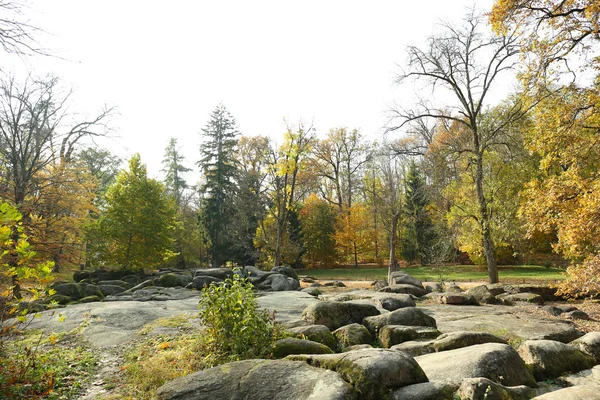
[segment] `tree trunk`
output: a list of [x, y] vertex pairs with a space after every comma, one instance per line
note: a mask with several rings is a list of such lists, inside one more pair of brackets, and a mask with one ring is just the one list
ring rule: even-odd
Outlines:
[[358, 264], [357, 249], [356, 243], [354, 240], [353, 244], [354, 258], [354, 268], [358, 268]]
[[390, 237], [390, 256], [388, 268], [388, 282], [391, 282], [391, 273], [397, 270], [397, 264], [395, 254], [395, 247], [397, 226], [398, 220], [401, 214], [401, 211], [399, 211], [394, 214], [391, 224]]
[[490, 219], [486, 200], [483, 188], [483, 155], [479, 153], [476, 159], [476, 186], [480, 218], [479, 222], [482, 229], [484, 252], [488, 270], [488, 275], [490, 283], [498, 283], [499, 279], [498, 274], [495, 247], [491, 234]]

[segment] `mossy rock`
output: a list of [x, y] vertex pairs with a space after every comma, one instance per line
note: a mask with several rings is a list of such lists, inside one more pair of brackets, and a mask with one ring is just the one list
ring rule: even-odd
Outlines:
[[273, 349], [273, 358], [282, 358], [289, 355], [302, 354], [333, 354], [333, 351], [327, 346], [323, 344], [309, 340], [306, 340], [294, 338], [284, 338], [286, 339], [281, 339], [275, 342]]
[[85, 297], [93, 296], [97, 296], [101, 298], [105, 298], [103, 293], [97, 285], [82, 283], [80, 283], [80, 287], [81, 286], [84, 293]]
[[465, 331], [461, 332], [455, 332], [443, 334], [437, 338], [433, 345], [434, 348], [437, 352], [451, 350], [478, 344], [491, 343], [497, 343], [508, 344], [505, 340], [492, 334], [485, 332], [476, 332]]
[[102, 298], [98, 296], [94, 295], [90, 295], [92, 296], [87, 296], [79, 300], [80, 303], [85, 303], [98, 302], [102, 301]]
[[114, 285], [122, 287], [125, 290], [129, 289], [133, 286], [132, 285], [122, 280], [106, 280], [104, 281], [100, 281], [99, 280], [98, 285]]
[[73, 300], [78, 300], [85, 297], [84, 293], [80, 285], [77, 283], [61, 282], [63, 283], [54, 283], [51, 287], [56, 293], [56, 294], [68, 297]]
[[373, 342], [373, 337], [366, 327], [362, 325], [357, 323], [353, 323], [342, 327], [334, 331], [333, 334], [339, 342], [343, 348], [359, 345], [365, 344], [369, 344]]
[[184, 287], [193, 280], [192, 279], [191, 276], [189, 276], [173, 273], [165, 273], [155, 280], [155, 284], [158, 286], [167, 287]]
[[324, 325], [333, 330], [352, 323], [361, 323], [366, 317], [378, 315], [380, 314], [376, 307], [370, 304], [365, 304], [331, 301], [333, 302], [317, 302], [310, 305], [303, 311], [302, 318], [311, 324], [320, 325]]
[[395, 325], [387, 325], [380, 328], [378, 337], [381, 343], [384, 348], [389, 348], [393, 346], [407, 341], [411, 341], [418, 338], [418, 334], [413, 328], [405, 326]]
[[308, 326], [303, 326], [289, 329], [290, 333], [297, 338], [306, 339], [323, 344], [335, 351], [338, 346], [336, 339], [326, 326], [322, 325], [312, 325]]
[[46, 304], [50, 304], [51, 302], [55, 302], [59, 304], [60, 305], [65, 305], [70, 303], [74, 301], [71, 297], [59, 294], [54, 294], [54, 295], [47, 297], [44, 301]]

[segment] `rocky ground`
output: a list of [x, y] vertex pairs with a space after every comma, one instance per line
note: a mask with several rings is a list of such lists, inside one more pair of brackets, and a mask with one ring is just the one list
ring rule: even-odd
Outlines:
[[[593, 302], [571, 303], [557, 300], [541, 288], [529, 286], [479, 286], [463, 293], [460, 283], [441, 292], [428, 293], [427, 285], [402, 277], [388, 286], [373, 283], [365, 284], [315, 282], [308, 278], [302, 284], [304, 291], [296, 290], [259, 292], [259, 306], [276, 311], [276, 320], [300, 338], [280, 343], [276, 351], [281, 361], [248, 361], [222, 368], [207, 370], [165, 386], [160, 393], [162, 399], [189, 398], [232, 398], [243, 392], [248, 399], [278, 398], [335, 399], [339, 398], [452, 399], [458, 393], [463, 399], [529, 399], [592, 399], [600, 397], [600, 367], [593, 367], [600, 359], [600, 334], [592, 334], [581, 344], [574, 341], [588, 332], [600, 331], [600, 305]], [[95, 374], [82, 398], [93, 399], [111, 393], [109, 382], [120, 373], [124, 351], [149, 335], [176, 329], [152, 324], [161, 319], [184, 315], [195, 327], [199, 295], [197, 290], [178, 287], [153, 287], [141, 298], [113, 297], [108, 300], [68, 305], [59, 312], [45, 311], [28, 327], [46, 332], [76, 332], [76, 337], [97, 352], [100, 361]], [[279, 390], [260, 386], [259, 392], [255, 383], [266, 379], [279, 386]], [[206, 382], [220, 382], [218, 392]], [[183, 391], [188, 390], [190, 397], [179, 397]], [[279, 281], [270, 277], [269, 285]], [[287, 276], [281, 284], [289, 284]], [[405, 371], [398, 375], [389, 371]], [[373, 343], [384, 348], [372, 348]]]

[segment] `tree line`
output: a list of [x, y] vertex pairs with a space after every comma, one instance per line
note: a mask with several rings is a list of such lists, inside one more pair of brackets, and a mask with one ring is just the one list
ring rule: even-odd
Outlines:
[[[203, 140], [197, 160], [185, 160], [173, 138], [165, 150], [162, 181], [150, 179], [139, 155], [132, 156], [126, 169], [120, 170], [121, 161], [104, 149], [82, 145], [84, 139], [106, 134], [110, 108], [84, 121], [71, 120], [64, 109], [70, 93], [60, 93], [57, 78], [27, 79], [22, 83], [7, 77], [0, 82], [0, 190], [3, 200], [15, 206], [22, 217], [12, 230], [12, 248], [8, 245], [8, 265], [17, 266], [16, 244], [24, 231], [40, 259], [54, 261], [54, 268], [82, 265], [128, 268], [152, 268], [158, 266], [282, 265], [315, 268], [345, 264], [376, 263], [394, 268], [399, 263], [441, 264], [466, 259], [487, 266], [490, 282], [498, 282], [498, 264], [549, 258], [552, 251], [575, 263], [570, 269], [570, 285], [584, 291], [599, 265], [598, 131], [598, 8], [593, 0], [580, 2], [497, 0], [492, 12], [483, 16], [469, 10], [461, 24], [446, 24], [421, 47], [408, 46], [406, 62], [396, 78], [400, 85], [410, 82], [423, 95], [413, 104], [401, 104], [391, 108], [387, 139], [370, 141], [357, 129], [336, 126], [323, 134], [306, 122], [288, 125], [280, 145], [265, 136], [243, 136], [225, 105], [216, 106], [202, 132]], [[494, 89], [506, 84], [509, 74], [518, 75], [518, 83], [500, 102], [491, 100]], [[184, 177], [193, 168], [202, 173], [200, 182], [191, 184]]]

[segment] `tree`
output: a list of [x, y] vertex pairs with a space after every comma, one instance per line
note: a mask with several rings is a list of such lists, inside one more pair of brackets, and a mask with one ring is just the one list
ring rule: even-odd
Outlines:
[[276, 222], [276, 240], [273, 261], [275, 266], [281, 265], [282, 246], [287, 235], [292, 242], [296, 239], [290, 229], [293, 217], [297, 216], [297, 202], [296, 191], [300, 173], [314, 141], [314, 129], [311, 124], [307, 129], [301, 121], [297, 128], [288, 127], [285, 137], [285, 141], [279, 150], [271, 149], [269, 156], [269, 174], [272, 202], [271, 212]]
[[502, 141], [498, 139], [505, 132], [505, 128], [523, 117], [525, 111], [521, 103], [516, 102], [513, 107], [506, 110], [506, 114], [484, 124], [482, 119], [489, 92], [502, 72], [512, 68], [519, 50], [517, 39], [511, 31], [498, 36], [482, 33], [480, 17], [470, 13], [466, 18], [461, 29], [447, 23], [443, 25], [444, 32], [429, 39], [428, 47], [425, 51], [413, 46], [408, 47], [408, 70], [400, 75], [398, 82], [404, 82], [412, 79], [431, 85], [435, 93], [446, 90], [453, 96], [454, 104], [438, 106], [424, 100], [413, 109], [395, 108], [392, 113], [401, 120], [399, 125], [391, 127], [390, 130], [400, 129], [420, 120], [436, 119], [449, 130], [451, 124], [459, 124], [464, 130], [464, 140], [458, 141], [451, 140], [443, 145], [459, 154], [468, 154], [471, 158], [478, 205], [476, 217], [482, 233], [484, 251], [490, 282], [494, 283], [498, 281], [496, 254], [492, 229], [490, 222], [490, 201], [484, 190], [484, 154], [495, 146], [503, 146]]
[[336, 212], [332, 205], [312, 194], [304, 203], [299, 213], [303, 242], [306, 251], [303, 257], [306, 264], [312, 267], [320, 266], [323, 267], [330, 267], [336, 264], [338, 260], [337, 250], [336, 252], [335, 234]]
[[94, 225], [91, 232], [92, 253], [96, 253], [97, 260], [126, 269], [141, 269], [153, 267], [173, 256], [173, 232], [175, 220], [175, 208], [174, 201], [165, 195], [165, 188], [160, 182], [148, 178], [145, 165], [141, 161], [140, 156], [136, 154], [129, 161], [129, 170], [120, 172], [115, 183], [106, 192], [106, 208], [101, 218]]
[[97, 200], [102, 198], [109, 186], [113, 184], [117, 176], [123, 161], [121, 158], [113, 154], [108, 150], [95, 147], [89, 147], [76, 153], [75, 159], [84, 163], [89, 171], [97, 180], [96, 190], [97, 196]]
[[347, 211], [341, 212], [338, 216], [336, 223], [335, 235], [334, 235], [336, 243], [341, 250], [341, 254], [347, 258], [352, 257], [355, 266], [358, 266], [358, 257], [372, 248], [374, 243], [376, 234], [371, 226], [366, 207], [358, 202]]
[[430, 256], [427, 252], [431, 245], [433, 239], [433, 225], [430, 218], [428, 208], [428, 203], [424, 178], [421, 174], [414, 160], [410, 162], [408, 171], [405, 180], [404, 213], [403, 223], [402, 248], [401, 253], [406, 261], [411, 262], [419, 258], [422, 265], [428, 263]]
[[235, 158], [236, 137], [239, 133], [233, 117], [221, 103], [211, 114], [211, 118], [203, 130], [203, 135], [205, 139], [201, 146], [201, 158], [198, 164], [203, 172], [205, 181], [201, 189], [204, 196], [202, 203], [202, 224], [210, 239], [210, 250], [213, 268], [219, 266], [226, 260], [230, 244], [225, 233], [226, 228], [231, 224], [233, 216], [233, 199], [236, 192], [235, 178], [237, 173]]
[[25, 55], [38, 54], [47, 55], [47, 51], [41, 47], [34, 37], [35, 33], [40, 31], [40, 29], [23, 20], [23, 9], [25, 5], [21, 0], [0, 0], [0, 13], [2, 16], [0, 19], [0, 45], [6, 53], [11, 53]]

